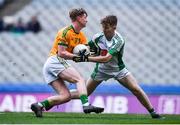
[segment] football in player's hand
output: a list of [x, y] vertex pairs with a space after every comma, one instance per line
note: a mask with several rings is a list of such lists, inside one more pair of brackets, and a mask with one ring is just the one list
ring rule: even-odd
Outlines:
[[86, 45], [82, 44], [79, 44], [75, 46], [73, 50], [73, 54], [81, 56], [79, 55], [82, 54], [83, 51], [84, 55], [89, 55], [90, 54], [90, 50], [89, 49]]

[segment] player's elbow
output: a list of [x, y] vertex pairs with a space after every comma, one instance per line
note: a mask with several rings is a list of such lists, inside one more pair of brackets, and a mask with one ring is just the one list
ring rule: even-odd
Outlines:
[[108, 62], [111, 60], [112, 56], [108, 54], [108, 55], [103, 58], [102, 61], [103, 63]]
[[96, 62], [105, 63], [107, 62], [110, 61], [111, 58], [103, 57], [105, 58], [102, 58], [98, 61]]
[[58, 55], [59, 57], [64, 58], [66, 57], [66, 54], [63, 50], [62, 52], [60, 51], [59, 50]]
[[111, 58], [105, 58], [101, 61], [104, 63], [108, 62], [108, 60], [109, 62]]

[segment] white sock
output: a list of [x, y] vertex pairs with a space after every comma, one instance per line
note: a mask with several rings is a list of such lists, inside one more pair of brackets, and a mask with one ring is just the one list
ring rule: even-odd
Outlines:
[[38, 105], [42, 107], [44, 106], [39, 102], [38, 101]]
[[89, 106], [89, 102], [85, 102], [87, 103], [83, 104], [83, 106]]

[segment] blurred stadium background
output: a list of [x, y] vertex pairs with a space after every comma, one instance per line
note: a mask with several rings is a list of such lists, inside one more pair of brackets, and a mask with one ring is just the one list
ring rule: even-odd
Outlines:
[[[36, 15], [42, 26], [42, 30], [38, 33], [27, 32], [22, 34], [9, 32], [0, 31], [0, 111], [13, 111], [17, 112], [22, 111], [30, 111], [29, 106], [31, 103], [49, 96], [55, 93], [44, 82], [42, 74], [42, 68], [50, 49], [58, 29], [70, 24], [70, 20], [68, 16], [68, 11], [72, 8], [82, 7], [86, 9], [88, 13], [88, 24], [84, 30], [89, 40], [96, 33], [100, 31], [101, 29], [99, 22], [102, 17], [109, 14], [117, 15], [119, 20], [117, 29], [124, 37], [126, 41], [124, 60], [128, 68], [134, 75], [137, 79], [142, 87], [149, 96], [153, 104], [158, 111], [163, 114], [180, 114], [180, 75], [179, 77], [180, 67], [179, 63], [180, 61], [180, 35], [178, 35], [180, 31], [180, 1], [178, 0], [94, 0], [0, 0], [0, 18], [7, 22], [12, 21], [17, 21], [20, 17], [24, 22], [28, 22], [32, 16]], [[139, 103], [136, 98], [114, 80], [109, 80], [98, 87], [94, 94], [90, 97], [91, 101], [95, 104], [104, 106], [106, 108], [105, 113], [148, 113]], [[56, 107], [51, 111], [81, 112], [81, 108], [80, 101], [75, 100], [56, 108]], [[95, 63], [84, 63], [76, 64], [71, 61], [72, 65], [76, 67], [86, 79], [87, 79], [94, 67]], [[73, 85], [69, 85], [70, 89], [74, 87]]]

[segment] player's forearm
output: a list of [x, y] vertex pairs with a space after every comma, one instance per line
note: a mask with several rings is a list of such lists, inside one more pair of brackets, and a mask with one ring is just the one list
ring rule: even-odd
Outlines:
[[74, 54], [67, 52], [69, 51], [64, 51], [62, 52], [58, 52], [58, 56], [65, 59], [69, 60], [73, 60], [72, 59], [74, 56]]
[[93, 57], [89, 56], [88, 59], [90, 62], [97, 62], [104, 63], [109, 61], [111, 59], [105, 56], [99, 56]]
[[105, 63], [111, 60], [112, 56], [112, 55], [108, 53], [104, 56], [99, 55], [101, 56], [97, 56], [93, 57], [89, 56], [88, 59], [90, 62], [96, 62]]

